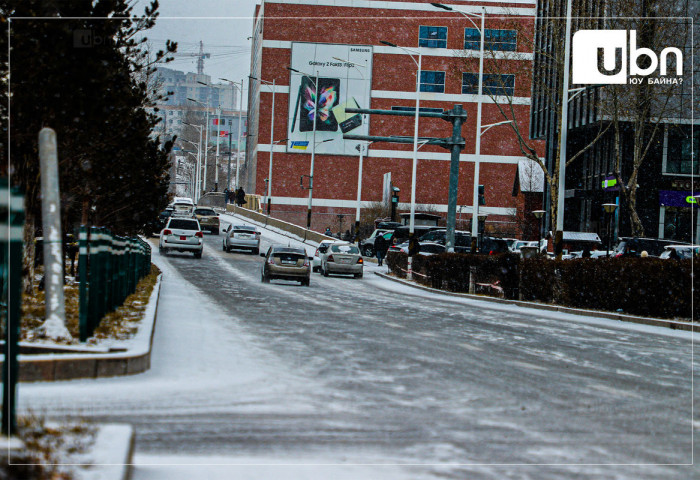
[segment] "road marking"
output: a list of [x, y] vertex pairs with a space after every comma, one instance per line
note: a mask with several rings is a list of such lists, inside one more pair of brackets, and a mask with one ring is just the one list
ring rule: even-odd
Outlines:
[[459, 346], [472, 351], [483, 351], [483, 349], [470, 344], [464, 343], [460, 344], [459, 345]]
[[547, 370], [547, 368], [536, 365], [530, 363], [518, 361], [509, 361], [508, 364], [533, 370], [537, 370], [542, 371]]

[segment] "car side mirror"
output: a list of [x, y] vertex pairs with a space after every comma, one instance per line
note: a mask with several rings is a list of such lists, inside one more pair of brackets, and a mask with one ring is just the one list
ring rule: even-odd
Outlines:
[[260, 257], [264, 257], [267, 255], [264, 253], [260, 253], [259, 255]]

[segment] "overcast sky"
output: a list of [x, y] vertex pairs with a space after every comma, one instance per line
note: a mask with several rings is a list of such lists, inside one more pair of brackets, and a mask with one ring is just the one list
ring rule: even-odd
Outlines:
[[[211, 58], [204, 60], [204, 73], [210, 75], [215, 83], [221, 77], [239, 81], [249, 75], [251, 40], [247, 39], [252, 33], [254, 7], [260, 0], [161, 0], [159, 9], [160, 15], [155, 26], [146, 35], [155, 47], [163, 47], [167, 39], [178, 42], [178, 54], [199, 52], [199, 41], [204, 42], [204, 53], [211, 53]], [[167, 67], [187, 72], [197, 72], [197, 58], [177, 55], [174, 61], [169, 63]], [[133, 10], [135, 14], [142, 13], [144, 6], [151, 2], [147, 0], [140, 0]]]

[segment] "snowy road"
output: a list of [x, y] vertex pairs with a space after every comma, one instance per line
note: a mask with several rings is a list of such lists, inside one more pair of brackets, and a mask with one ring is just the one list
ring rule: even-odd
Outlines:
[[[691, 334], [520, 308], [457, 300], [409, 289], [369, 274], [379, 267], [367, 265], [364, 279], [312, 275], [311, 288], [288, 282], [260, 283], [260, 256], [222, 252], [221, 237], [206, 235], [204, 257], [153, 255], [164, 273], [151, 371], [129, 378], [20, 385], [20, 406], [54, 417], [82, 415], [101, 421], [132, 423], [137, 431], [137, 463], [216, 463], [269, 463], [342, 464], [349, 478], [534, 478], [692, 478], [692, 439], [700, 425], [693, 414]], [[294, 467], [248, 467], [240, 478], [293, 478]], [[135, 478], [180, 478], [151, 467], [137, 467]], [[307, 466], [299, 478], [346, 478], [326, 470]], [[282, 237], [265, 233], [262, 250]]]

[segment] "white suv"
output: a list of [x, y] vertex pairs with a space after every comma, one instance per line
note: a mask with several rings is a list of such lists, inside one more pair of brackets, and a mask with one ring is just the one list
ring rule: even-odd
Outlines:
[[177, 251], [192, 252], [196, 258], [201, 258], [203, 247], [203, 233], [201, 230], [199, 222], [194, 218], [175, 217], [171, 217], [166, 226], [160, 233], [159, 250], [160, 254], [165, 254], [170, 251]]

